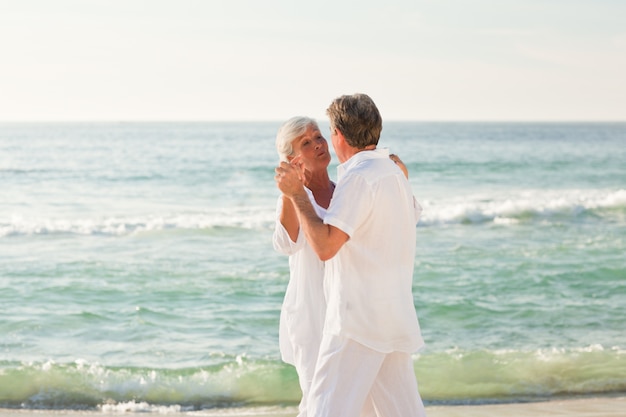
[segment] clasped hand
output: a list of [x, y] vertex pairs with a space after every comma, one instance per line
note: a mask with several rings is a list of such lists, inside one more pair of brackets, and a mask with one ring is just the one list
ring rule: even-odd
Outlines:
[[279, 166], [275, 170], [276, 174], [275, 179], [278, 187], [282, 193], [289, 197], [292, 197], [305, 189], [303, 187], [304, 169], [299, 161], [299, 157], [295, 157], [290, 163], [286, 162], [281, 162]]

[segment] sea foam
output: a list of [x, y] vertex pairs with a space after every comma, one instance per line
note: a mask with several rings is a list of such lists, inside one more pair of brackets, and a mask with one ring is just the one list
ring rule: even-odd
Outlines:
[[[626, 209], [626, 189], [618, 190], [528, 190], [516, 194], [494, 195], [477, 194], [447, 199], [426, 199], [420, 202], [424, 209], [420, 222], [420, 226], [429, 226], [455, 224], [478, 224], [492, 222], [499, 225], [512, 225], [527, 221], [565, 217], [572, 219], [591, 213], [602, 216], [609, 215], [606, 211]], [[15, 214], [9, 219], [0, 221], [0, 237], [27, 235], [41, 235], [62, 234], [124, 236], [148, 232], [177, 229], [184, 230], [199, 230], [217, 228], [260, 229], [272, 229], [275, 219], [274, 207], [264, 206], [238, 207], [187, 213], [158, 213], [142, 215], [120, 215], [108, 217], [60, 218], [30, 217]]]
[[187, 230], [197, 230], [217, 228], [261, 229], [270, 227], [274, 220], [274, 210], [267, 207], [246, 207], [244, 208], [222, 209], [210, 211], [187, 213], [172, 213], [105, 217], [62, 218], [28, 217], [20, 215], [14, 215], [7, 221], [0, 220], [0, 237], [27, 235], [45, 235], [62, 234], [123, 236], [155, 231], [178, 229]]
[[604, 212], [614, 209], [621, 210], [626, 209], [626, 189], [618, 190], [533, 190], [523, 191], [515, 194], [493, 195], [476, 194], [443, 200], [424, 200], [422, 204], [424, 209], [421, 221], [421, 225], [456, 224], [462, 223], [475, 224], [491, 222], [502, 225], [511, 225], [526, 221], [541, 220], [556, 218], [567, 218], [571, 220], [589, 213], [602, 216], [611, 214]]

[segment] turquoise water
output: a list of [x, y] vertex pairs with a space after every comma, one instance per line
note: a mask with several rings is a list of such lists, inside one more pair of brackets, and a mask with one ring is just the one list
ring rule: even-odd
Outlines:
[[[248, 406], [291, 407], [300, 396], [295, 370], [279, 360], [277, 335], [279, 311], [288, 277], [287, 259], [272, 250], [271, 239], [277, 190], [272, 179], [276, 156], [272, 141], [280, 123], [3, 124], [0, 132], [0, 407], [49, 408], [132, 408], [130, 404], [186, 410]], [[410, 169], [410, 182], [425, 211], [419, 226], [413, 296], [427, 346], [413, 361], [422, 395], [428, 405], [539, 400], [559, 396], [602, 395], [626, 392], [626, 124], [401, 123], [385, 123], [381, 145], [399, 154]]]

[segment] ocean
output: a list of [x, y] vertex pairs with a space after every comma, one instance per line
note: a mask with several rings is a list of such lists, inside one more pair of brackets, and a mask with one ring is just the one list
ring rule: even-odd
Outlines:
[[[75, 409], [113, 411], [167, 411], [213, 410], [218, 414], [246, 407], [293, 410], [301, 397], [294, 368], [280, 361], [278, 346], [279, 313], [288, 278], [287, 258], [273, 251], [271, 242], [278, 191], [273, 178], [277, 159], [274, 140], [280, 122], [224, 123], [0, 123], [0, 408]], [[386, 122], [379, 146], [398, 154], [407, 165], [414, 193], [425, 209], [418, 227], [413, 294], [427, 347], [414, 356], [415, 371], [425, 404], [477, 404], [539, 401], [552, 398], [623, 395], [626, 391], [626, 123], [462, 123]], [[337, 160], [333, 154], [330, 175], [335, 179]], [[320, 120], [325, 136], [329, 125]]]

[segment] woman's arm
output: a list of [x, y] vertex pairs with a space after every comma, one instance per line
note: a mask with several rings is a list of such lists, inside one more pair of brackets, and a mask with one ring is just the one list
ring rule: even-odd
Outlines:
[[395, 154], [390, 154], [389, 156], [392, 161], [402, 170], [406, 178], [408, 179], [408, 170], [406, 166], [400, 158]]
[[284, 195], [282, 197], [282, 209], [280, 214], [279, 219], [281, 223], [289, 235], [292, 242], [296, 242], [298, 237], [299, 231], [299, 222], [296, 210], [295, 209], [292, 200]]

